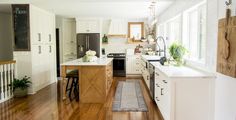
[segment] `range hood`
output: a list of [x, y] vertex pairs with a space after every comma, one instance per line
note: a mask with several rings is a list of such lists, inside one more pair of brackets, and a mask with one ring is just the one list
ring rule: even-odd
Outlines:
[[126, 38], [127, 34], [127, 28], [128, 30], [127, 23], [125, 20], [121, 19], [111, 19], [110, 22], [108, 34], [108, 37], [119, 37]]

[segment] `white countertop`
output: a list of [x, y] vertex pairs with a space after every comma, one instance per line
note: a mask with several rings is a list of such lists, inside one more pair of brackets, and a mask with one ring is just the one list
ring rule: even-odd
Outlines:
[[160, 60], [161, 56], [151, 55], [142, 55], [142, 58], [147, 61], [158, 60]]
[[215, 77], [215, 75], [211, 73], [206, 72], [199, 70], [194, 69], [186, 66], [171, 66], [173, 65], [165, 66], [162, 65], [158, 62], [151, 62], [151, 64], [155, 66], [155, 69], [157, 69], [167, 76], [168, 77], [208, 77], [206, 78], [211, 77]]
[[78, 59], [63, 63], [60, 65], [67, 65], [82, 66], [105, 66], [109, 64], [113, 59], [114, 58], [98, 58], [96, 62], [83, 62], [82, 59]]

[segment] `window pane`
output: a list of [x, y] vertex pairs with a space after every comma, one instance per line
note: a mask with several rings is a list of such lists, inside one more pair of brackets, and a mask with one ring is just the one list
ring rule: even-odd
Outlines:
[[198, 14], [197, 10], [195, 10], [189, 13], [189, 44], [190, 58], [193, 59], [197, 59], [198, 57]]
[[200, 12], [200, 30], [199, 34], [200, 32], [199, 36], [200, 34], [199, 40], [200, 48], [199, 55], [199, 59], [203, 60], [205, 59], [206, 47], [206, 7], [205, 5], [201, 7]]

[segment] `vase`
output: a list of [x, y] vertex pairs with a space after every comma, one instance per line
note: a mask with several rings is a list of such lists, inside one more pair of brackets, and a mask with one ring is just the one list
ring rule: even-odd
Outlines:
[[23, 97], [27, 96], [27, 89], [15, 88], [13, 92], [15, 98], [16, 97]]

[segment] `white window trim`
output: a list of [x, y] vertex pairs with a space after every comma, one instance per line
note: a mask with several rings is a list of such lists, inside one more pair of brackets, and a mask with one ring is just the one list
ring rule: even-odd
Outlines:
[[[204, 58], [205, 58], [205, 59], [201, 59], [195, 60], [197, 59], [192, 59], [188, 57], [185, 58], [186, 65], [193, 66], [191, 67], [196, 67], [196, 66], [200, 68], [204, 68], [206, 66], [206, 54]], [[199, 7], [200, 7], [205, 4], [206, 4], [206, 0], [205, 0], [200, 3], [194, 6], [189, 9], [184, 11], [183, 14], [185, 14], [187, 14], [197, 8], [199, 11]], [[186, 20], [187, 24], [189, 24], [189, 19]], [[183, 16], [183, 18], [182, 23], [183, 23], [185, 18], [184, 19], [184, 15]], [[189, 28], [185, 29], [185, 31], [190, 31], [187, 29]], [[189, 38], [189, 34], [186, 38], [188, 39]], [[191, 43], [188, 43], [188, 47], [189, 45]], [[185, 33], [183, 32], [182, 32], [183, 34], [182, 35]], [[199, 38], [200, 37], [196, 38], [199, 39]], [[181, 25], [183, 26], [183, 24]], [[198, 28], [199, 30], [199, 27]], [[183, 36], [182, 37], [183, 39]]]

